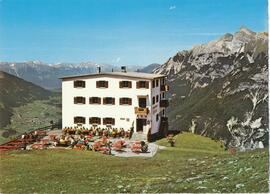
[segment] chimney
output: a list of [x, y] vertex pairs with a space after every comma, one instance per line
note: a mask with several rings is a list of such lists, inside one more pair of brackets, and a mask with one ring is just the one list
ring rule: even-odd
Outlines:
[[97, 69], [97, 73], [100, 74], [101, 72], [101, 68], [98, 64]]
[[125, 72], [128, 72], [126, 70], [126, 66], [121, 66], [121, 72], [127, 73]]

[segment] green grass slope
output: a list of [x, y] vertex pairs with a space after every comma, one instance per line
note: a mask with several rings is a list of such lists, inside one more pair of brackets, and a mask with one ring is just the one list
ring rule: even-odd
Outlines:
[[[67, 193], [105, 193], [128, 192], [136, 193], [147, 192], [155, 193], [168, 192], [268, 192], [268, 154], [267, 150], [262, 150], [230, 155], [221, 148], [219, 143], [217, 143], [208, 138], [202, 137], [192, 134], [185, 133], [177, 136], [175, 148], [167, 147], [159, 152], [152, 158], [122, 158], [104, 155], [98, 153], [87, 151], [63, 150], [18, 151], [8, 153], [1, 156], [0, 164], [0, 183], [1, 193], [58, 193], [62, 192]], [[158, 144], [167, 146], [166, 140], [159, 140]]]

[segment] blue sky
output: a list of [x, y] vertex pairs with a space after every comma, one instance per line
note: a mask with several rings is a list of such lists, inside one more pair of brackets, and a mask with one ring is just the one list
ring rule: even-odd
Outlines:
[[117, 65], [147, 65], [153, 63], [163, 63], [178, 51], [191, 48], [194, 44], [200, 44], [216, 38], [227, 32], [235, 33], [242, 25], [254, 31], [267, 31], [267, 0], [0, 0], [0, 61], [15, 61], [40, 60], [48, 63], [93, 61], [99, 63], [107, 63]]

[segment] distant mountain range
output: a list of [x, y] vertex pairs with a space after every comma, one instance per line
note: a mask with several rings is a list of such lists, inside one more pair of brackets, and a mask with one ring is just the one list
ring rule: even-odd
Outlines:
[[[265, 145], [268, 144], [268, 46], [268, 33], [264, 32], [256, 33], [246, 28], [242, 28], [234, 34], [226, 34], [218, 39], [205, 44], [194, 46], [192, 49], [179, 52], [162, 65], [154, 69], [153, 72], [159, 74], [166, 74], [171, 89], [170, 94], [171, 101], [168, 113], [170, 124], [170, 129], [177, 130], [189, 130], [199, 134], [212, 137], [216, 139], [220, 139], [237, 147], [256, 147], [259, 141], [263, 141]], [[242, 133], [243, 139], [239, 138]]]
[[147, 73], [152, 73], [152, 71], [156, 68], [160, 66], [160, 64], [156, 63], [152, 63], [154, 64], [151, 64], [143, 68], [137, 70], [137, 71]]
[[[86, 62], [75, 64], [77, 63], [69, 63], [47, 64], [40, 61], [29, 61], [27, 62], [0, 62], [0, 70], [16, 76], [36, 84], [44, 88], [49, 89], [56, 89], [61, 88], [61, 83], [58, 78], [63, 76], [72, 75], [85, 74], [97, 72], [97, 65], [99, 65], [102, 71], [119, 71], [121, 67], [107, 64], [98, 64], [91, 62]], [[135, 71], [138, 69], [142, 68], [142, 66], [128, 66], [128, 71]]]

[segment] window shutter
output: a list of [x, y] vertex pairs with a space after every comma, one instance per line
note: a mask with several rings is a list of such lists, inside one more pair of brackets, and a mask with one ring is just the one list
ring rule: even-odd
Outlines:
[[89, 104], [92, 104], [93, 102], [93, 98], [91, 96], [89, 99]]
[[116, 119], [112, 118], [112, 125], [115, 125], [115, 120]]
[[108, 88], [108, 81], [105, 81], [105, 88]]
[[121, 80], [119, 83], [119, 88], [123, 88], [123, 82]]
[[123, 99], [121, 97], [119, 100], [119, 104], [122, 105], [123, 103]]
[[149, 86], [149, 81], [145, 81], [145, 86], [148, 90]]
[[139, 82], [140, 81], [136, 82], [136, 88], [139, 89], [140, 87], [139, 86]]
[[99, 81], [96, 81], [96, 88], [100, 87], [99, 86]]
[[85, 104], [85, 98], [83, 98], [83, 104]]
[[101, 104], [101, 98], [98, 98], [98, 104]]
[[128, 103], [130, 105], [132, 105], [132, 100], [133, 99], [129, 98]]
[[74, 97], [74, 104], [76, 104], [76, 97]]
[[114, 106], [115, 102], [115, 98], [112, 98], [112, 103]]
[[132, 82], [131, 81], [129, 82], [128, 83], [129, 88], [132, 88]]
[[105, 96], [103, 99], [103, 104], [106, 104], [107, 102]]

